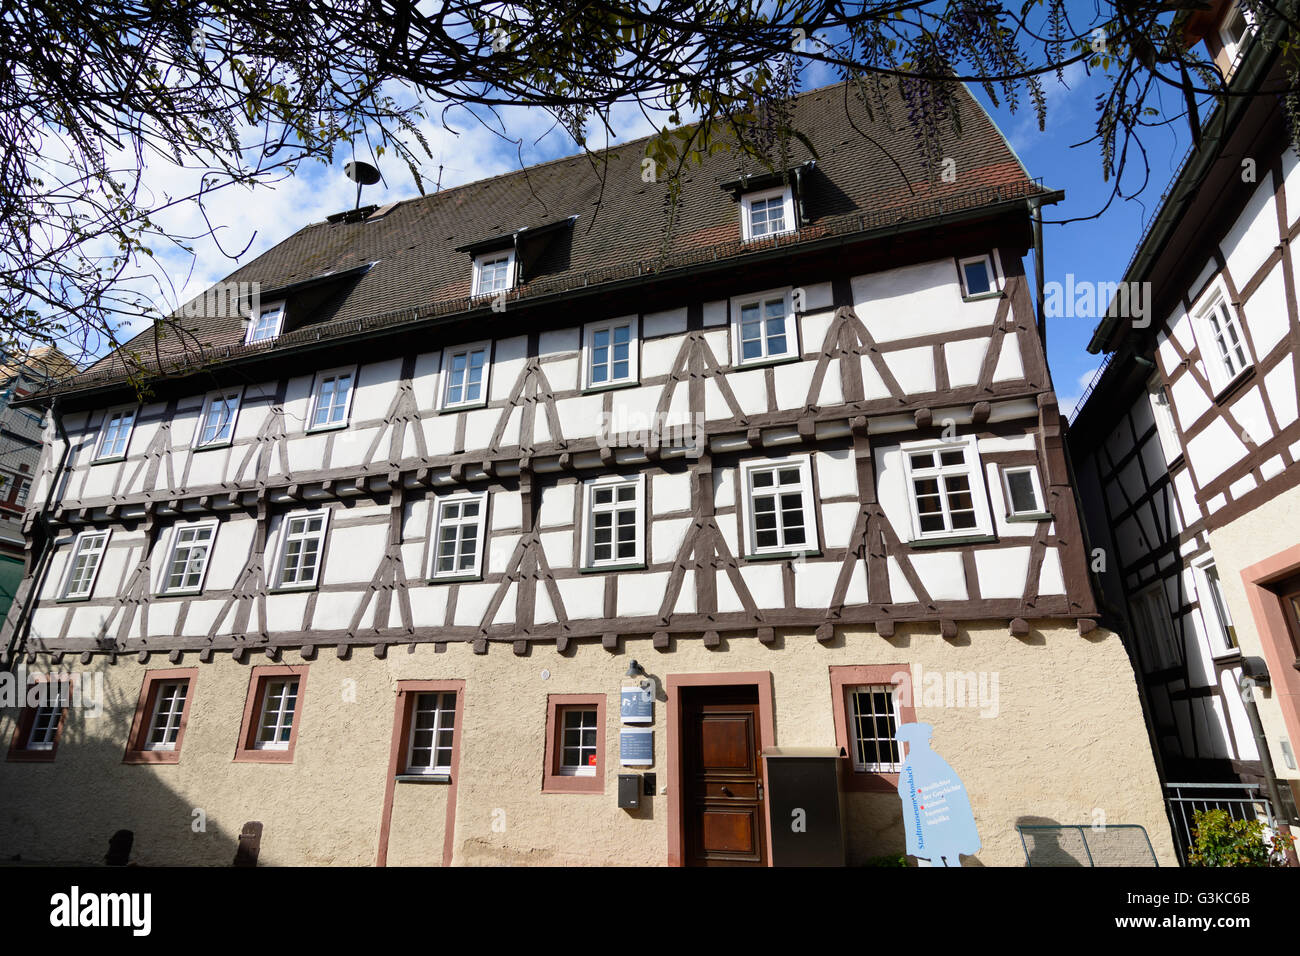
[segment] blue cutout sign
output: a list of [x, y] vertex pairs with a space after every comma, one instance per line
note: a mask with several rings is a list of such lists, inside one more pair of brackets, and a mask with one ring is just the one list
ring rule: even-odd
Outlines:
[[907, 756], [900, 771], [898, 789], [903, 806], [907, 854], [930, 861], [933, 865], [960, 866], [960, 854], [972, 855], [980, 851], [981, 845], [966, 789], [952, 767], [929, 747], [933, 729], [928, 723], [908, 723], [898, 726], [896, 740], [907, 745]]

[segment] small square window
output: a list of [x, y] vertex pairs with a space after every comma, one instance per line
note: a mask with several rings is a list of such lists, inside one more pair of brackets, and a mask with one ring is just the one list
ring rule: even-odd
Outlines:
[[1036, 466], [1010, 467], [1002, 469], [1003, 484], [1008, 516], [1040, 515], [1045, 512]]
[[986, 495], [974, 438], [906, 443], [901, 448], [912, 512], [914, 539], [918, 539], [991, 533]]
[[830, 672], [836, 741], [845, 759], [843, 779], [844, 789], [852, 791], [890, 791], [896, 788], [904, 755], [903, 746], [895, 739], [899, 726], [915, 721], [910, 667], [905, 664], [882, 664], [878, 665], [831, 665]]
[[163, 579], [159, 592], [163, 594], [196, 594], [201, 591], [217, 529], [217, 521], [207, 521], [174, 527]]
[[815, 506], [812, 489], [810, 456], [799, 456], [781, 460], [746, 462], [741, 465], [742, 487], [744, 491], [747, 554], [753, 555], [815, 552], [819, 550]]
[[797, 357], [799, 353], [795, 314], [792, 308], [789, 290], [779, 290], [752, 296], [735, 298], [732, 302], [733, 326], [733, 345], [738, 365], [743, 365]]
[[487, 404], [490, 369], [490, 341], [444, 350], [441, 398], [441, 409], [482, 406]]
[[741, 197], [742, 219], [742, 232], [744, 240], [754, 240], [795, 231], [797, 227], [791, 188], [787, 186], [780, 188], [747, 194]]
[[177, 763], [179, 759], [198, 671], [196, 667], [182, 669], [156, 670], [146, 672], [124, 759], [128, 763]]
[[1000, 292], [998, 278], [991, 256], [981, 255], [959, 260], [959, 269], [963, 298], [971, 299]]
[[348, 423], [356, 373], [355, 367], [319, 372], [314, 383], [308, 431], [345, 427]]
[[1253, 364], [1238, 313], [1229, 302], [1221, 279], [1194, 312], [1194, 329], [1201, 357], [1209, 376], [1211, 387], [1217, 395]]
[[631, 478], [604, 478], [589, 480], [584, 487], [586, 502], [586, 532], [584, 540], [584, 566], [588, 568], [609, 567], [644, 564], [644, 528], [645, 524], [644, 475]]
[[298, 512], [285, 515], [282, 525], [282, 540], [276, 576], [276, 587], [283, 589], [311, 588], [316, 586], [319, 577], [330, 510], [323, 509], [315, 512]]
[[615, 385], [634, 384], [638, 379], [638, 329], [636, 316], [630, 316], [625, 318], [589, 324], [584, 330], [584, 387], [589, 388], [601, 388]]
[[81, 532], [76, 538], [61, 596], [64, 599], [80, 599], [90, 597], [109, 538], [110, 530]]
[[284, 315], [284, 302], [279, 302], [262, 306], [250, 321], [245, 344], [250, 344], [270, 341], [276, 338], [281, 334]]
[[449, 496], [434, 500], [435, 516], [432, 578], [464, 579], [480, 577], [487, 513], [487, 491]]
[[205, 400], [194, 439], [194, 448], [211, 448], [228, 446], [232, 441], [243, 389], [235, 389], [210, 393]]
[[492, 295], [511, 289], [514, 285], [515, 256], [513, 251], [483, 254], [475, 258], [474, 264], [472, 297]]
[[301, 716], [308, 665], [269, 665], [254, 668], [251, 675], [235, 761], [292, 763]]
[[38, 675], [36, 706], [24, 706], [18, 716], [17, 726], [11, 741], [7, 759], [11, 761], [32, 762], [48, 762], [53, 760], [59, 743], [68, 706], [71, 702], [71, 689], [66, 679], [56, 677], [48, 679]]
[[126, 457], [137, 410], [136, 405], [106, 411], [93, 458], [93, 462], [116, 461]]
[[604, 793], [606, 696], [598, 694], [553, 694], [548, 696], [545, 763], [542, 792], [565, 793]]

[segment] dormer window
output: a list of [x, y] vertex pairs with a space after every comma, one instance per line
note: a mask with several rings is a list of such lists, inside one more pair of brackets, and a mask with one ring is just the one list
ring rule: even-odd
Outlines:
[[489, 296], [513, 288], [515, 271], [515, 258], [513, 250], [489, 253], [477, 256], [474, 261], [472, 296]]
[[245, 344], [251, 344], [273, 340], [281, 334], [284, 315], [284, 302], [278, 302], [263, 306], [254, 314], [250, 322]]
[[745, 194], [741, 197], [743, 238], [747, 241], [761, 239], [776, 235], [795, 231], [797, 227], [792, 191], [788, 185], [778, 188]]
[[986, 254], [960, 259], [958, 263], [962, 298], [968, 300], [996, 296], [1001, 293], [1000, 277], [993, 256]]

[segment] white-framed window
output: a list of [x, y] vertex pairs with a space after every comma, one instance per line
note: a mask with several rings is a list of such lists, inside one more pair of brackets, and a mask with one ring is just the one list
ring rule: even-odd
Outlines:
[[491, 340], [444, 350], [442, 369], [441, 402], [440, 407], [444, 409], [481, 406], [487, 403], [490, 372]]
[[1157, 429], [1157, 433], [1166, 464], [1176, 461], [1182, 454], [1182, 450], [1168, 392], [1157, 373], [1147, 383], [1148, 399]]
[[900, 447], [913, 523], [914, 540], [991, 533], [987, 499], [975, 437], [905, 443]]
[[1216, 657], [1236, 653], [1239, 648], [1234, 625], [1216, 565], [1212, 557], [1192, 563], [1196, 583], [1198, 604], [1211, 642], [1211, 651]]
[[995, 294], [1000, 291], [999, 275], [992, 256], [987, 254], [963, 258], [958, 261], [958, 265], [962, 294], [967, 299]]
[[120, 460], [126, 456], [138, 406], [130, 405], [106, 411], [97, 442], [93, 458], [95, 462]]
[[255, 315], [251, 316], [246, 337], [246, 344], [251, 344], [273, 340], [281, 334], [284, 315], [284, 302], [276, 302], [261, 306]]
[[1224, 47], [1230, 67], [1234, 65], [1245, 43], [1253, 29], [1252, 18], [1239, 3], [1233, 2], [1229, 8], [1219, 29], [1219, 37]]
[[743, 518], [745, 529], [747, 555], [817, 552], [819, 548], [810, 456], [803, 455], [780, 459], [742, 462], [740, 468], [741, 486], [744, 496]]
[[1194, 328], [1201, 355], [1209, 376], [1211, 387], [1216, 394], [1228, 385], [1240, 374], [1253, 364], [1238, 314], [1229, 301], [1221, 278], [1205, 294], [1200, 305], [1194, 311]]
[[201, 592], [217, 530], [218, 521], [213, 520], [174, 526], [160, 592], [164, 594], [196, 593]]
[[413, 774], [450, 774], [454, 747], [456, 696], [455, 692], [423, 692], [414, 695], [412, 707], [406, 765], [406, 772]]
[[1003, 488], [1008, 516], [1041, 515], [1045, 510], [1037, 466], [1033, 465], [1005, 467], [1001, 469]]
[[899, 772], [901, 768], [900, 744], [894, 739], [901, 720], [897, 690], [893, 685], [858, 685], [847, 688], [851, 709], [851, 725], [849, 731], [851, 739], [853, 769], [858, 772]]
[[456, 578], [480, 578], [487, 520], [487, 491], [443, 496], [435, 500], [434, 542], [430, 577], [435, 579]]
[[206, 396], [194, 437], [193, 445], [196, 449], [228, 446], [233, 438], [238, 413], [242, 396], [242, 388], [227, 390], [215, 391]]
[[174, 751], [183, 713], [188, 687], [188, 679], [161, 682], [157, 687], [154, 708], [149, 721], [147, 733], [142, 749], [150, 751]]
[[1147, 671], [1159, 670], [1175, 666], [1179, 663], [1178, 640], [1163, 583], [1157, 583], [1142, 591], [1130, 601], [1139, 653]]
[[787, 288], [733, 298], [732, 303], [732, 327], [734, 352], [737, 366], [799, 356], [799, 349], [796, 316], [792, 306], [791, 290]]
[[584, 329], [583, 363], [584, 367], [584, 388], [595, 388], [634, 383], [638, 382], [638, 321], [636, 315], [588, 324]]
[[583, 545], [583, 565], [589, 568], [643, 564], [645, 560], [645, 475], [631, 477], [611, 476], [588, 480], [584, 485], [585, 531]]
[[12, 480], [10, 475], [4, 474], [0, 474], [0, 497], [6, 496]]
[[101, 531], [83, 531], [77, 536], [69, 563], [69, 567], [61, 595], [63, 599], [74, 599], [87, 598], [91, 596], [95, 582], [110, 535], [110, 530]]
[[328, 508], [315, 511], [293, 512], [284, 516], [275, 581], [277, 587], [283, 589], [306, 588], [315, 587], [319, 579], [330, 512]]
[[595, 776], [598, 764], [597, 748], [599, 735], [598, 710], [594, 708], [572, 706], [561, 708], [561, 720], [560, 761], [556, 773], [566, 776]]
[[15, 504], [19, 506], [24, 506], [28, 499], [32, 483], [31, 480], [25, 479], [20, 481], [15, 500]]
[[348, 423], [352, 398], [355, 389], [356, 367], [352, 366], [320, 372], [316, 375], [313, 387], [311, 406], [307, 430], [311, 431], [345, 427]]
[[36, 708], [25, 749], [29, 751], [49, 751], [54, 749], [55, 741], [63, 709], [61, 705], [40, 705]]
[[495, 294], [510, 289], [514, 286], [515, 266], [515, 255], [513, 250], [487, 253], [476, 256], [473, 266], [473, 281], [472, 296], [482, 296]]
[[795, 231], [797, 227], [795, 210], [791, 187], [785, 186], [762, 191], [744, 194], [741, 199], [743, 238], [748, 241]]
[[300, 682], [297, 677], [267, 678], [260, 706], [260, 716], [257, 733], [253, 744], [255, 750], [287, 750], [290, 745]]

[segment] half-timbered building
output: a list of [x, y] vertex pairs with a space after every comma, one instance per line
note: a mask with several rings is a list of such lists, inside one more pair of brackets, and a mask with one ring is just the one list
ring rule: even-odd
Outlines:
[[986, 864], [1023, 863], [1018, 820], [1143, 825], [1163, 862], [1172, 852], [1132, 671], [1117, 635], [1099, 626], [1056, 407], [1023, 265], [1034, 206], [1058, 197], [1031, 179], [974, 100], [963, 100], [962, 135], [945, 134], [951, 177], [923, 164], [899, 101], [869, 112], [835, 86], [798, 97], [794, 117], [817, 151], [794, 142], [776, 172], [721, 152], [687, 174], [675, 205], [639, 142], [619, 147], [597, 168], [580, 156], [310, 225], [229, 277], [234, 315], [202, 307], [157, 342], [146, 332], [133, 351], [161, 356], [147, 396], [136, 394], [113, 356], [51, 395], [68, 442], [51, 446], [32, 497], [30, 574], [9, 622], [10, 662], [46, 682], [102, 686], [102, 707], [29, 706], [5, 712], [11, 759], [0, 766], [0, 853], [30, 859], [97, 859], [114, 833], [132, 832], [134, 860], [229, 863], [237, 850], [270, 863], [410, 864], [773, 863], [772, 830], [764, 751], [830, 747], [839, 764], [849, 862], [902, 853], [897, 725], [920, 719], [970, 792]]
[[[1254, 796], [1269, 799], [1279, 820], [1296, 822], [1292, 789], [1300, 785], [1294, 742], [1300, 739], [1300, 618], [1300, 538], [1294, 517], [1300, 512], [1300, 416], [1297, 393], [1300, 332], [1291, 241], [1300, 229], [1300, 172], [1276, 96], [1229, 97], [1207, 123], [1200, 146], [1190, 151], [1135, 253], [1112, 309], [1094, 333], [1089, 349], [1108, 356], [1069, 432], [1107, 620], [1127, 635], [1142, 681], [1150, 725], [1167, 783], [1239, 783]], [[1278, 23], [1256, 25], [1234, 4], [1220, 2], [1188, 19], [1188, 37], [1207, 45], [1236, 93], [1252, 94], [1285, 83], [1276, 61]], [[1125, 308], [1134, 295], [1145, 309]]]

